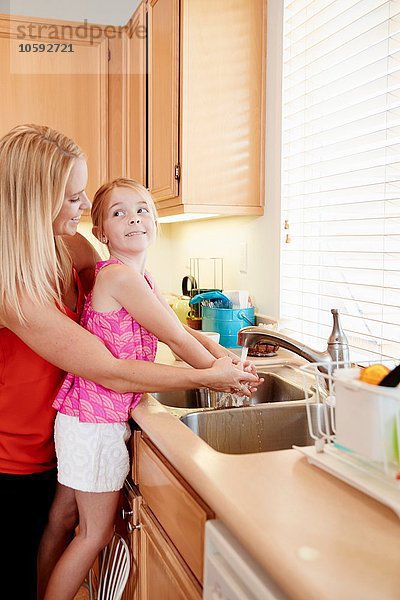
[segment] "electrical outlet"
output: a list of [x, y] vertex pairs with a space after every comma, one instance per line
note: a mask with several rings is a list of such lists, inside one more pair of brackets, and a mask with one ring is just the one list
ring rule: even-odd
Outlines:
[[247, 242], [241, 242], [240, 245], [240, 256], [239, 269], [241, 273], [247, 273]]

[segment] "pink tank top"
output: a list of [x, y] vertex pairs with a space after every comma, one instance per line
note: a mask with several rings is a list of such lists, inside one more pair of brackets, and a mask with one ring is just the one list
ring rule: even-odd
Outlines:
[[[52, 406], [63, 414], [79, 417], [79, 422], [104, 423], [111, 423], [127, 421], [131, 410], [139, 403], [142, 393], [121, 393], [110, 390], [96, 383], [73, 375], [69, 373], [63, 383]], [[80, 322], [83, 327], [99, 338], [114, 356], [121, 359], [133, 359], [150, 361], [154, 362], [157, 348], [157, 338], [150, 332], [143, 327], [123, 308], [108, 312], [96, 312], [92, 306], [92, 293], [90, 293], [85, 304]], [[95, 276], [103, 268], [111, 264], [122, 264], [117, 259], [97, 262]], [[153, 286], [149, 276], [145, 273], [144, 277], [153, 291]]]

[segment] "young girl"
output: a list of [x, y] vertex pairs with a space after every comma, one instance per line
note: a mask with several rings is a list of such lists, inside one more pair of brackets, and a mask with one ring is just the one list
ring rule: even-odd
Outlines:
[[[129, 179], [118, 179], [101, 187], [95, 195], [92, 209], [93, 231], [99, 240], [108, 246], [111, 259], [97, 263], [95, 285], [87, 300], [82, 316], [81, 324], [98, 337], [116, 357], [154, 361], [158, 339], [168, 344], [175, 353], [196, 368], [209, 368], [216, 360], [198, 341], [183, 328], [174, 313], [163, 299], [145, 268], [147, 249], [156, 237], [156, 211], [150, 194], [143, 186]], [[53, 405], [58, 411], [55, 427], [55, 438], [58, 461], [58, 479], [61, 484], [74, 490], [79, 513], [79, 532], [59, 560], [50, 578], [44, 600], [72, 600], [99, 552], [111, 539], [120, 490], [129, 471], [129, 460], [126, 443], [130, 435], [128, 420], [131, 411], [140, 401], [141, 393], [117, 393], [88, 380], [68, 374]], [[248, 379], [249, 373], [243, 373], [243, 379]], [[248, 394], [247, 388], [243, 385], [243, 392]]]

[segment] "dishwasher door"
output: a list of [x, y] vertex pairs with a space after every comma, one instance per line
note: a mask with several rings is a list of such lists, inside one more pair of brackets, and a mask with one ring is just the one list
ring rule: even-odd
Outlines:
[[219, 520], [209, 520], [206, 524], [205, 559], [205, 566], [203, 600], [288, 600], [287, 596], [282, 593], [275, 584]]

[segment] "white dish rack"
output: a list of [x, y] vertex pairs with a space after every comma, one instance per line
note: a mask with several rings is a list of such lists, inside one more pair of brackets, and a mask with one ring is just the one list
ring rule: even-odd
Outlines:
[[[304, 365], [300, 369], [303, 373], [307, 402], [306, 406], [310, 436], [314, 439], [314, 446], [294, 448], [307, 457], [309, 462], [330, 473], [393, 509], [400, 518], [400, 388], [387, 388], [362, 382], [358, 378], [361, 367], [348, 368], [346, 364], [336, 363], [328, 364], [315, 363]], [[316, 403], [322, 407], [318, 410], [312, 414], [310, 405]], [[310, 376], [313, 376], [314, 384], [310, 389]]]

